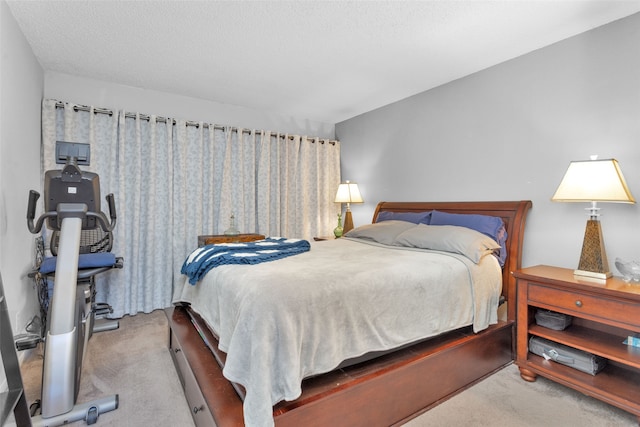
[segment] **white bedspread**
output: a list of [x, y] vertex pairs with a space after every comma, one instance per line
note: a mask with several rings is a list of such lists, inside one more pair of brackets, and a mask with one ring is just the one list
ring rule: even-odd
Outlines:
[[219, 347], [228, 354], [223, 373], [228, 380], [241, 384], [246, 390], [244, 409], [245, 426], [273, 426], [272, 406], [282, 400], [293, 400], [300, 396], [302, 378], [331, 371], [344, 360], [378, 350], [386, 350], [472, 324], [476, 332], [497, 321], [497, 309], [501, 288], [501, 270], [495, 257], [487, 256], [477, 265], [463, 256], [449, 253], [391, 247], [345, 238], [312, 243], [311, 251], [296, 256], [257, 265], [228, 265], [217, 267], [194, 286], [187, 283], [175, 292], [174, 303], [186, 302], [206, 320], [219, 337]]

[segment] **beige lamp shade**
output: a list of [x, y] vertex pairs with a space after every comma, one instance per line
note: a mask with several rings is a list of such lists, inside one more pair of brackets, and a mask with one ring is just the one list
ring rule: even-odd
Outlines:
[[362, 203], [364, 202], [360, 193], [357, 183], [346, 181], [345, 183], [341, 183], [338, 188], [336, 195], [335, 202], [338, 203]]
[[614, 159], [575, 161], [571, 162], [558, 188], [552, 198], [553, 201], [568, 202], [594, 202], [592, 201], [627, 203], [636, 203], [628, 188], [621, 171], [618, 162]]

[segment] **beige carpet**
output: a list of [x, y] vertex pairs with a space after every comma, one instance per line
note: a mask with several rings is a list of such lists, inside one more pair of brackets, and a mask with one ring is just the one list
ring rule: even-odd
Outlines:
[[[91, 340], [83, 372], [79, 402], [116, 393], [120, 394], [120, 406], [118, 410], [101, 415], [96, 426], [136, 426], [194, 426], [168, 350], [168, 324], [163, 311], [157, 311], [150, 314], [141, 314], [121, 319], [119, 330], [95, 334]], [[630, 414], [542, 378], [533, 383], [528, 383], [520, 379], [516, 365], [511, 365], [406, 424], [407, 427], [474, 426], [544, 427], [549, 426], [575, 427], [604, 426], [638, 426], [638, 419]], [[34, 351], [24, 362], [22, 368], [27, 398], [30, 403], [40, 395], [42, 354]], [[86, 425], [83, 421], [73, 425]]]
[[638, 426], [638, 419], [631, 414], [541, 377], [532, 383], [526, 382], [520, 378], [517, 366], [513, 364], [406, 424], [407, 427], [458, 426], [491, 427], [495, 426], [510, 427], [611, 427]]

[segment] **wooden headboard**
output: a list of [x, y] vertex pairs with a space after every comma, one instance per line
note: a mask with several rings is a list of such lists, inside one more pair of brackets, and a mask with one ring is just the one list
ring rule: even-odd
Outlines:
[[524, 231], [527, 213], [532, 205], [532, 201], [524, 200], [523, 201], [473, 202], [381, 202], [377, 205], [372, 222], [376, 222], [378, 214], [383, 211], [402, 212], [424, 212], [434, 210], [452, 213], [469, 214], [478, 214], [501, 217], [504, 221], [508, 236], [506, 244], [507, 248], [507, 256], [503, 270], [503, 285], [502, 294], [509, 303], [507, 316], [509, 320], [515, 320], [516, 310], [515, 298], [516, 294], [516, 280], [511, 273], [521, 267], [523, 242], [524, 238]]

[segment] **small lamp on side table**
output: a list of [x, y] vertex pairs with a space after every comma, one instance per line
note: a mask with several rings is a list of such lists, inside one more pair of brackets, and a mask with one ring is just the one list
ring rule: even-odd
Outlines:
[[350, 206], [351, 203], [363, 203], [364, 201], [358, 188], [357, 183], [346, 181], [340, 184], [336, 194], [335, 203], [345, 203], [347, 204], [343, 228], [343, 233], [346, 233], [354, 228]]
[[589, 211], [590, 218], [587, 222], [581, 255], [578, 269], [574, 271], [574, 275], [600, 279], [606, 279], [612, 276], [609, 267], [604, 245], [598, 211], [597, 202], [636, 203], [627, 186], [616, 159], [609, 159], [597, 160], [597, 156], [592, 156], [592, 160], [571, 162], [558, 188], [553, 196], [551, 201], [570, 202], [591, 202], [591, 207], [585, 209]]

